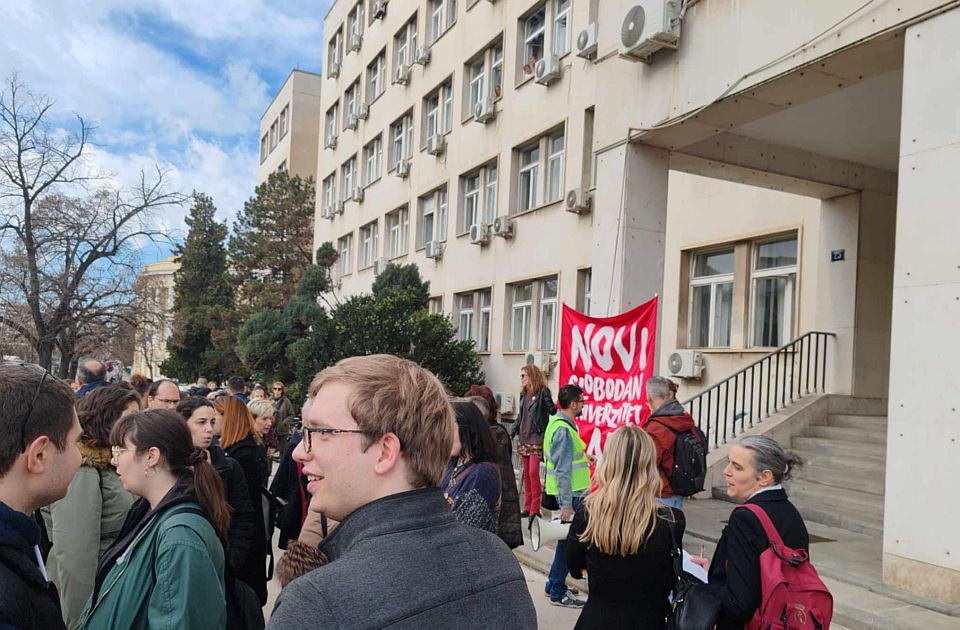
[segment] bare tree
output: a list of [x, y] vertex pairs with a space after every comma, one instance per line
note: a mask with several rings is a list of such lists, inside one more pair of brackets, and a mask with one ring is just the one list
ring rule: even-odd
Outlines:
[[60, 350], [59, 374], [65, 376], [83, 338], [97, 328], [109, 327], [130, 310], [133, 297], [133, 273], [139, 262], [135, 253], [145, 244], [166, 240], [166, 235], [147, 223], [153, 211], [182, 204], [185, 196], [168, 190], [161, 170], [149, 178], [141, 172], [138, 186], [128, 191], [114, 190], [84, 162], [92, 128], [78, 115], [73, 130], [54, 127], [51, 100], [34, 95], [12, 74], [0, 95], [0, 323], [25, 338], [35, 349], [39, 364], [50, 369], [55, 347]]

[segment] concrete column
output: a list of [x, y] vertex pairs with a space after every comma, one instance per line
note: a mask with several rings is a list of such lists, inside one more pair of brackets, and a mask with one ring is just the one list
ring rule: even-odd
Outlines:
[[883, 573], [885, 582], [908, 591], [950, 603], [960, 603], [960, 538], [957, 534], [960, 511], [955, 463], [960, 459], [960, 390], [957, 386], [957, 362], [960, 355], [960, 247], [956, 244], [960, 226], [956, 188], [960, 162], [960, 12], [955, 9], [908, 28], [905, 35], [903, 97], [893, 293], [888, 445], [885, 508]]
[[599, 157], [597, 183], [593, 221], [591, 314], [613, 315], [630, 309], [649, 300], [655, 294], [663, 295], [663, 282], [669, 165], [669, 152], [640, 145], [626, 145], [602, 153]]

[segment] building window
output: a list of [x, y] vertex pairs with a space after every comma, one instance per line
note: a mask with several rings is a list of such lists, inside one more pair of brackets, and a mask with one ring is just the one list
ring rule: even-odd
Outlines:
[[400, 30], [394, 37], [394, 68], [407, 67], [412, 65], [416, 53], [417, 45], [417, 15], [415, 14]]
[[365, 225], [360, 228], [360, 254], [359, 269], [364, 269], [373, 266], [378, 250], [378, 224], [376, 220]]
[[348, 25], [348, 49], [353, 50], [358, 49], [362, 41], [364, 12], [364, 6], [362, 1], [357, 3], [348, 15], [347, 21]]
[[429, 137], [449, 133], [452, 129], [452, 115], [453, 91], [452, 80], [448, 80], [424, 99], [424, 109], [425, 113], [424, 120], [424, 144]]
[[275, 120], [270, 127], [270, 148], [271, 152], [277, 145], [278, 139], [278, 122]]
[[473, 115], [476, 104], [489, 98], [499, 99], [502, 93], [503, 61], [503, 49], [502, 40], [486, 49], [466, 65], [466, 75], [468, 82], [468, 90], [465, 102], [467, 109], [465, 115], [469, 117]]
[[468, 111], [471, 116], [477, 103], [481, 102], [485, 97], [486, 63], [485, 55], [481, 57], [470, 64], [468, 72], [469, 86]]
[[431, 43], [437, 39], [456, 22], [456, 17], [457, 5], [456, 0], [429, 0], [429, 10], [430, 26], [429, 35]]
[[324, 126], [325, 145], [330, 145], [337, 137], [338, 103], [334, 103], [327, 111], [325, 117], [325, 128]]
[[533, 282], [510, 285], [507, 290], [511, 301], [510, 307], [511, 311], [510, 326], [510, 351], [526, 351], [529, 346], [529, 335], [531, 324], [532, 301], [533, 295]]
[[476, 339], [477, 345], [478, 352], [490, 352], [490, 339], [492, 324], [492, 290], [487, 289], [479, 292], [479, 313], [478, 334]]
[[409, 224], [409, 211], [406, 205], [387, 214], [385, 220], [387, 241], [386, 258], [395, 258], [407, 254], [408, 248]]
[[494, 162], [464, 175], [461, 179], [461, 189], [463, 193], [461, 219], [459, 226], [460, 233], [467, 233], [474, 224], [492, 224], [496, 216], [497, 176], [497, 164]]
[[344, 236], [338, 239], [338, 250], [339, 254], [338, 263], [338, 275], [342, 276], [351, 273], [351, 267], [350, 263], [351, 259], [352, 241], [353, 236], [352, 233]]
[[322, 193], [323, 207], [327, 209], [333, 209], [337, 200], [336, 191], [336, 174], [335, 172], [323, 179], [321, 189]]
[[264, 134], [260, 142], [260, 162], [263, 163], [268, 155], [268, 134]]
[[595, 123], [595, 110], [593, 106], [585, 110], [584, 119], [584, 133], [582, 153], [581, 180], [589, 182], [589, 188], [595, 188], [596, 184], [596, 171], [597, 157], [593, 150], [593, 142]]
[[546, 8], [543, 3], [523, 20], [523, 33], [524, 51], [520, 61], [519, 75], [525, 79], [533, 76], [536, 62], [543, 57], [545, 36]]
[[553, 0], [553, 48], [554, 52], [558, 57], [564, 54], [569, 50], [570, 44], [570, 24], [571, 0]]
[[792, 340], [794, 333], [794, 315], [796, 299], [797, 259], [797, 237], [793, 237], [758, 243], [754, 247], [751, 277], [753, 298], [752, 303], [753, 345], [763, 347], [779, 347]]
[[539, 329], [538, 338], [539, 342], [538, 349], [544, 351], [552, 351], [556, 349], [556, 341], [558, 318], [558, 280], [556, 276], [538, 282], [540, 292], [538, 325]]
[[281, 140], [287, 134], [288, 130], [289, 106], [290, 105], [286, 105], [281, 111], [279, 118], [279, 133]]
[[356, 183], [356, 157], [354, 156], [344, 163], [341, 167], [341, 199], [346, 200], [352, 196]]
[[357, 114], [357, 110], [360, 98], [360, 85], [359, 80], [355, 80], [346, 90], [344, 96], [345, 105], [344, 112], [343, 125], [345, 129], [351, 116], [355, 116]]
[[459, 341], [473, 340], [474, 336], [473, 322], [474, 322], [474, 293], [464, 293], [455, 296], [455, 302], [457, 310], [457, 332]]
[[590, 315], [591, 305], [592, 281], [592, 269], [578, 270], [577, 310], [586, 315]]
[[399, 162], [407, 161], [412, 157], [413, 145], [414, 124], [412, 111], [406, 114], [391, 125], [390, 132], [390, 142], [389, 169], [393, 170]]
[[440, 296], [435, 296], [430, 298], [428, 304], [428, 310], [430, 314], [443, 315], [443, 299], [442, 295]]
[[732, 248], [717, 251], [698, 253], [693, 257], [690, 287], [690, 347], [729, 347], [732, 321], [734, 269], [734, 250]]
[[[330, 78], [339, 73], [339, 67], [342, 61], [343, 49], [343, 30], [341, 26], [328, 43], [327, 54], [325, 64], [327, 68], [327, 77]], [[336, 72], [333, 72], [333, 68], [336, 68]]]
[[384, 92], [386, 85], [386, 72], [387, 68], [386, 59], [386, 52], [384, 49], [367, 67], [367, 86], [366, 103], [373, 103]]
[[447, 188], [444, 186], [424, 196], [419, 199], [419, 215], [417, 241], [417, 247], [422, 249], [428, 241], [446, 241], [447, 221]]
[[287, 161], [283, 160], [278, 166], [276, 170], [276, 172], [285, 172], [287, 169]]
[[364, 163], [364, 185], [367, 186], [379, 179], [381, 174], [382, 154], [382, 137], [378, 136], [364, 147], [363, 157]]
[[491, 289], [482, 290], [455, 295], [457, 334], [460, 341], [474, 340], [477, 352], [490, 352], [490, 346], [492, 294]]
[[[517, 192], [517, 212], [522, 212], [546, 203], [558, 201], [563, 198], [565, 139], [564, 131], [560, 130], [542, 137], [534, 143], [522, 148], [518, 151]], [[547, 173], [544, 182], [540, 176], [541, 169]]]

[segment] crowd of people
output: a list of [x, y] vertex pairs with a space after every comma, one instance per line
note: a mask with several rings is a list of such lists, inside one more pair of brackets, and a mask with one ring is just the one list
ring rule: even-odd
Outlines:
[[[282, 383], [248, 388], [243, 379], [232, 376], [222, 389], [203, 378], [185, 391], [173, 381], [133, 377], [126, 383], [105, 383], [102, 362], [81, 360], [74, 387], [33, 365], [0, 362], [0, 630], [46, 628], [536, 628], [536, 611], [513, 549], [524, 545], [524, 529], [551, 509], [570, 530], [557, 544], [544, 592], [552, 604], [581, 610], [576, 628], [665, 628], [678, 578], [674, 567], [686, 527], [682, 492], [672, 484], [677, 439], [694, 428], [670, 380], [655, 376], [646, 382], [651, 418], [643, 427], [626, 425], [609, 434], [601, 459], [589, 454], [575, 423], [588, 400], [578, 385], [563, 385], [554, 400], [543, 373], [532, 364], [522, 367], [519, 415], [509, 431], [500, 421], [496, 397], [488, 387], [475, 384], [461, 397], [452, 396], [434, 375], [413, 362], [387, 355], [348, 358], [319, 373], [309, 386], [299, 419]], [[724, 475], [730, 497], [762, 508], [787, 546], [806, 550], [810, 537], [781, 484], [801, 462], [770, 438], [753, 435], [732, 446]], [[718, 629], [743, 628], [761, 604], [760, 555], [770, 543], [763, 525], [750, 510], [734, 510], [712, 561], [693, 559], [709, 570], [708, 596], [719, 603]], [[267, 583], [275, 577], [283, 587], [266, 624]], [[567, 586], [569, 577], [590, 579], [587, 598]], [[272, 535], [277, 530], [283, 555], [274, 562]], [[512, 458], [515, 451], [521, 462], [518, 481]]]

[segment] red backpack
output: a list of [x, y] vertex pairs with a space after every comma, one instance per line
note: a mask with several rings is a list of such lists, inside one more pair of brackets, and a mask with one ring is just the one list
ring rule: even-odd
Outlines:
[[827, 630], [830, 626], [833, 609], [833, 598], [810, 561], [806, 549], [794, 550], [786, 547], [766, 512], [756, 504], [746, 504], [738, 507], [749, 509], [759, 520], [769, 540], [769, 546], [761, 554], [759, 559], [762, 591], [761, 603], [754, 616], [745, 626], [745, 630]]

